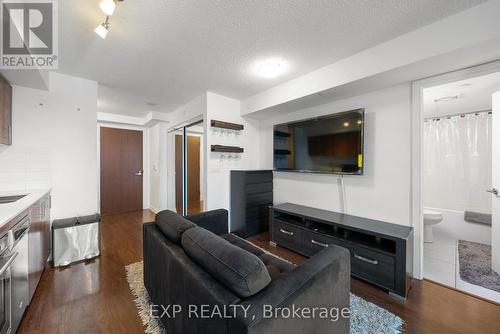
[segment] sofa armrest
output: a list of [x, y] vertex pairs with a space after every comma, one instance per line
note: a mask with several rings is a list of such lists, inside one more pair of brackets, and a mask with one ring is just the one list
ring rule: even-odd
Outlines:
[[[342, 317], [340, 312], [349, 313], [350, 301], [350, 255], [348, 250], [342, 247], [330, 245], [283, 278], [273, 282], [264, 290], [242, 302], [242, 306], [250, 307], [247, 314], [240, 311], [235, 319], [230, 320], [230, 333], [250, 333], [254, 334], [271, 333], [349, 333], [350, 322], [349, 315]], [[305, 318], [283, 317], [279, 311], [277, 316], [267, 317], [271, 314], [266, 311], [271, 309], [275, 311], [279, 309], [287, 308], [292, 311], [293, 307], [310, 309], [317, 308], [323, 308], [338, 311], [338, 320], [330, 314], [327, 319], [321, 318], [317, 315], [313, 318]]]
[[229, 229], [228, 222], [228, 211], [224, 209], [219, 209], [201, 213], [189, 215], [185, 217], [187, 219], [191, 221], [201, 227], [208, 230], [217, 235], [227, 234]]

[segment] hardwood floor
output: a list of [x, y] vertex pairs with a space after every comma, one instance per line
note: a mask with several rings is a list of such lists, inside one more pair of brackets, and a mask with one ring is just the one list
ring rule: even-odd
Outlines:
[[60, 269], [46, 268], [31, 304], [24, 317], [18, 333], [144, 333], [125, 275], [125, 266], [132, 263], [142, 260], [142, 223], [153, 220], [154, 214], [148, 210], [123, 214], [104, 216], [101, 225], [101, 256], [89, 262], [72, 265], [66, 269]]
[[[154, 215], [150, 210], [103, 217], [101, 228], [101, 257], [90, 262], [73, 265], [66, 269], [46, 268], [32, 302], [23, 320], [19, 333], [144, 333], [143, 329], [125, 277], [125, 265], [142, 260], [142, 224], [153, 219]], [[405, 333], [500, 333], [500, 306], [470, 296], [427, 281], [414, 281], [406, 302], [398, 300], [362, 281], [352, 279], [352, 292], [400, 316], [405, 322]], [[252, 242], [280, 256], [298, 264], [303, 263], [306, 258], [280, 247], [275, 248], [269, 245], [267, 233], [251, 238]]]

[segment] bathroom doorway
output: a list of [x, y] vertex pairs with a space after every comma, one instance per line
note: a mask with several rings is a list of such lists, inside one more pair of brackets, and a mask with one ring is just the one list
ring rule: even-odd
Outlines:
[[487, 299], [500, 303], [500, 271], [493, 266], [492, 260], [495, 249], [492, 242], [494, 205], [500, 200], [493, 192], [494, 176], [494, 125], [493, 121], [495, 110], [492, 97], [500, 90], [500, 71], [493, 71], [486, 74], [465, 77], [426, 87], [422, 89], [422, 105], [423, 117], [421, 125], [422, 142], [421, 181], [421, 198], [423, 222], [423, 258], [423, 278]]

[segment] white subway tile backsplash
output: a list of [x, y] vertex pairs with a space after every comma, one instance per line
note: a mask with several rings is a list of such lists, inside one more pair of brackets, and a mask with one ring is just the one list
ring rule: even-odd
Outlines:
[[20, 190], [42, 188], [50, 187], [51, 179], [50, 169], [51, 161], [50, 151], [46, 148], [23, 146], [12, 146], [0, 152], [0, 190]]

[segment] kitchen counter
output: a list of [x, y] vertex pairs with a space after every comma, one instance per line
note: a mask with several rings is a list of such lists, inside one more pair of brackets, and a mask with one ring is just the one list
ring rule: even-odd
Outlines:
[[50, 187], [45, 189], [38, 189], [23, 191], [0, 191], [0, 197], [6, 196], [21, 195], [28, 195], [23, 198], [15, 202], [11, 203], [0, 204], [0, 229], [6, 224], [33, 205], [44, 196], [51, 192]]

